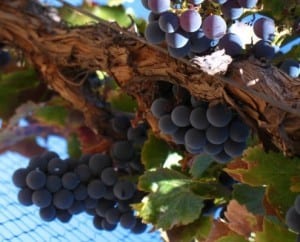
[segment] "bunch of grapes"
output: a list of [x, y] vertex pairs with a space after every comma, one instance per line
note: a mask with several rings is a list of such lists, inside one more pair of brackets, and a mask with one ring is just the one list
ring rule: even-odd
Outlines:
[[286, 213], [285, 218], [285, 219], [287, 226], [292, 230], [298, 234], [297, 239], [297, 241], [300, 241], [300, 195], [298, 195], [295, 200], [293, 206], [292, 205]]
[[140, 149], [142, 144], [146, 138], [146, 132], [147, 126], [143, 125], [133, 128], [130, 125], [130, 120], [125, 116], [120, 116], [112, 119], [112, 124], [115, 130], [126, 135], [123, 140], [115, 142], [111, 147], [110, 152], [87, 155], [83, 155], [80, 159], [68, 159], [64, 160], [60, 159], [56, 153], [50, 152], [32, 158], [26, 168], [21, 168], [15, 171], [12, 178], [15, 185], [20, 188], [18, 195], [18, 199], [20, 203], [26, 206], [35, 205], [40, 208], [40, 217], [45, 221], [51, 221], [56, 218], [63, 222], [68, 222], [72, 216], [80, 213], [85, 212], [93, 216], [93, 224], [98, 229], [110, 231], [115, 229], [119, 222], [123, 228], [129, 229], [134, 233], [140, 233], [144, 232], [147, 226], [139, 219], [135, 215], [129, 204], [140, 202], [145, 194], [138, 190], [135, 183], [125, 178], [135, 173], [139, 174], [143, 171], [143, 167], [140, 161]]
[[[166, 43], [170, 55], [176, 58], [191, 57], [198, 55], [208, 54], [218, 49], [224, 49], [226, 54], [236, 57], [245, 53], [245, 45], [249, 43], [252, 45], [251, 52], [258, 58], [262, 58], [270, 60], [277, 54], [279, 50], [278, 46], [273, 46], [272, 41], [274, 40], [276, 28], [274, 20], [268, 17], [259, 17], [252, 25], [252, 29], [245, 30], [245, 24], [241, 22], [240, 17], [243, 15], [244, 9], [250, 9], [256, 7], [258, 0], [215, 0], [211, 1], [205, 0], [188, 0], [184, 1], [160, 0], [142, 0], [143, 6], [151, 11], [148, 18], [149, 22], [144, 33], [145, 37], [149, 43], [156, 44]], [[299, 77], [299, 63], [295, 61], [282, 64], [282, 69], [288, 73], [291, 77]], [[211, 14], [210, 10], [206, 10], [209, 5], [219, 8], [221, 15]], [[245, 31], [254, 33], [248, 36], [245, 40]], [[259, 39], [253, 46], [252, 41], [253, 37]]]
[[[246, 146], [246, 141], [250, 132], [249, 128], [225, 103], [209, 104], [200, 100], [195, 100], [186, 89], [180, 88], [173, 86], [173, 98], [178, 97], [178, 91], [183, 95], [180, 101], [161, 96], [154, 100], [150, 108], [153, 115], [157, 118], [160, 131], [165, 134], [170, 135], [175, 143], [180, 145], [184, 145], [186, 150], [192, 154], [196, 154], [205, 153], [212, 156], [214, 160], [220, 163], [225, 163], [241, 155]], [[175, 101], [176, 105], [172, 105]]]
[[3, 67], [7, 65], [11, 59], [11, 57], [8, 51], [6, 51], [2, 48], [5, 46], [1, 43], [0, 44], [0, 67]]

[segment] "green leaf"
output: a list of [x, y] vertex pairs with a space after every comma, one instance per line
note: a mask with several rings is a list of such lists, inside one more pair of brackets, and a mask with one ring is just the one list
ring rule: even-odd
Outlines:
[[169, 241], [176, 242], [190, 242], [194, 240], [195, 239], [197, 239], [197, 241], [205, 241], [207, 238], [211, 230], [212, 226], [212, 219], [208, 217], [201, 217], [195, 221], [194, 222], [187, 225], [181, 226], [177, 226], [170, 230], [166, 231], [168, 236]]
[[290, 188], [291, 188], [294, 177], [300, 177], [300, 158], [295, 158], [291, 159], [283, 156], [284, 154], [272, 152], [266, 153], [259, 147], [255, 147], [251, 148], [248, 148], [242, 161], [235, 161], [243, 163], [239, 165], [238, 163], [234, 164], [234, 161], [229, 167], [224, 169], [225, 171], [234, 176], [239, 176], [242, 182], [254, 186], [266, 186], [266, 198], [267, 200], [276, 212], [278, 216], [283, 220], [285, 213], [294, 201], [296, 194], [291, 192]]
[[191, 169], [190, 167], [190, 172], [194, 179], [195, 178], [201, 178], [202, 175], [205, 170], [212, 164], [214, 160], [210, 156], [203, 154], [202, 154], [195, 157]]
[[246, 184], [234, 184], [233, 187], [233, 198], [237, 200], [240, 204], [245, 205], [250, 212], [254, 214], [258, 214], [263, 215], [265, 212], [263, 201], [265, 192], [265, 188], [263, 187], [253, 187]]
[[141, 160], [147, 170], [148, 169], [162, 167], [170, 152], [169, 146], [164, 141], [157, 138], [156, 138], [152, 132], [149, 132], [147, 141], [144, 144], [142, 150], [141, 156]]
[[193, 192], [190, 188], [191, 180], [184, 175], [176, 171], [162, 168], [159, 168], [154, 171], [148, 171], [140, 177], [138, 187], [151, 193], [143, 199], [142, 203], [133, 205], [142, 219], [148, 223], [152, 223], [157, 227], [166, 230], [178, 225], [186, 225], [196, 220], [200, 215], [203, 206], [203, 199], [198, 195]]
[[108, 101], [110, 102], [112, 108], [113, 108], [119, 111], [128, 112], [135, 112], [137, 109], [137, 104], [135, 99], [123, 92], [118, 92], [111, 96], [110, 97]]
[[291, 232], [285, 227], [281, 226], [280, 224], [274, 223], [271, 221], [267, 219], [264, 219], [263, 227], [263, 231], [261, 232], [257, 232], [256, 235], [256, 242], [265, 242], [269, 241], [276, 242], [295, 242], [296, 240], [296, 234], [295, 234]]
[[49, 124], [56, 125], [65, 126], [68, 114], [68, 112], [66, 108], [62, 106], [54, 105], [52, 106], [44, 106], [40, 108], [36, 111], [35, 116], [37, 119], [41, 121]]
[[68, 153], [71, 158], [79, 158], [81, 155], [80, 143], [76, 134], [72, 134], [68, 139], [67, 145]]
[[235, 235], [230, 235], [224, 236], [216, 240], [218, 241], [215, 242], [248, 242], [248, 240], [244, 238], [244, 237], [240, 235], [234, 234]]

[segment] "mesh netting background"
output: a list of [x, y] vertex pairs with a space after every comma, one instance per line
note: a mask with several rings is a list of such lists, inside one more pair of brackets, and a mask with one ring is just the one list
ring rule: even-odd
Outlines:
[[[6, 152], [0, 156], [0, 160], [1, 164], [0, 169], [0, 241], [18, 242], [49, 241], [70, 241], [74, 242], [81, 241], [118, 242], [122, 241], [129, 242], [150, 242], [162, 241], [158, 232], [152, 233], [148, 232], [151, 228], [149, 227], [146, 232], [140, 235], [133, 234], [119, 226], [113, 232], [100, 231], [94, 228], [91, 216], [84, 213], [74, 216], [69, 223], [65, 224], [55, 220], [49, 223], [41, 221], [37, 207], [33, 206], [26, 207], [18, 203], [17, 198], [17, 193], [19, 189], [14, 186], [11, 179], [13, 172], [18, 168], [27, 166], [28, 159], [13, 152]], [[57, 138], [49, 139], [47, 143], [42, 144], [49, 149], [57, 152], [62, 158], [66, 158], [66, 146], [65, 142]]]

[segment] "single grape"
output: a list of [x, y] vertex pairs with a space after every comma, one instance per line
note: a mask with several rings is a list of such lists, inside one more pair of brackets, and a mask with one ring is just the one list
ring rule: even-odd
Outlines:
[[280, 49], [276, 46], [272, 46], [268, 41], [261, 40], [257, 42], [256, 42], [254, 46], [253, 47], [253, 51], [256, 58], [262, 58], [269, 59], [269, 60], [273, 58], [278, 51]]
[[37, 169], [37, 168], [42, 171], [45, 172], [47, 171], [48, 161], [47, 159], [43, 158], [40, 156], [35, 156], [31, 158], [28, 165], [28, 168], [31, 170]]
[[127, 138], [128, 140], [133, 142], [136, 145], [143, 145], [147, 138], [147, 128], [146, 126], [141, 124], [134, 128], [133, 127], [129, 127], [127, 131]]
[[78, 163], [79, 164], [88, 164], [90, 159], [92, 156], [92, 154], [84, 154], [79, 158]]
[[88, 165], [86, 164], [81, 164], [77, 166], [74, 170], [74, 171], [77, 175], [79, 178], [80, 182], [81, 182], [85, 183], [89, 181], [92, 175], [92, 173]]
[[41, 159], [45, 159], [49, 162], [51, 159], [55, 158], [59, 158], [59, 156], [56, 152], [52, 151], [47, 151], [41, 155]]
[[115, 116], [111, 121], [112, 127], [115, 132], [120, 133], [122, 134], [127, 132], [127, 130], [130, 126], [130, 119], [126, 116], [122, 115], [124, 116]]
[[61, 209], [67, 209], [71, 207], [74, 201], [74, 196], [72, 192], [66, 189], [61, 189], [61, 190], [55, 193], [54, 192], [53, 199], [53, 204], [54, 204], [56, 208]]
[[135, 225], [131, 230], [132, 233], [137, 234], [141, 234], [141, 233], [145, 232], [146, 228], [147, 230], [147, 225], [143, 223], [142, 222], [140, 218], [138, 218], [136, 219], [136, 223]]
[[229, 137], [229, 133], [228, 126], [223, 127], [219, 127], [211, 126], [206, 130], [206, 137], [209, 142], [216, 145], [224, 143], [228, 138]]
[[285, 218], [286, 223], [289, 228], [294, 231], [298, 233], [300, 233], [300, 214], [298, 213], [297, 212], [294, 206], [291, 206], [286, 213]]
[[199, 31], [194, 32], [191, 37], [190, 39], [191, 47], [190, 46], [191, 51], [195, 53], [200, 54], [210, 49], [211, 47], [211, 40], [205, 36], [204, 32], [201, 30], [197, 30]]
[[250, 9], [255, 7], [258, 1], [259, 0], [238, 0], [238, 4], [239, 3], [241, 7]]
[[85, 205], [83, 201], [77, 201], [79, 200], [75, 201], [74, 201], [72, 205], [68, 210], [69, 213], [73, 215], [79, 214], [80, 213], [84, 211], [85, 209]]
[[239, 0], [229, 0], [227, 1], [221, 5], [221, 10], [225, 18], [229, 19], [234, 20], [238, 19], [243, 13], [243, 9], [240, 5], [238, 1]]
[[81, 201], [86, 199], [88, 195], [87, 188], [85, 185], [81, 184], [73, 191], [74, 197], [74, 199], [77, 200]]
[[186, 151], [190, 153], [190, 154], [194, 154], [195, 155], [199, 154], [203, 152], [203, 148], [196, 149], [192, 149], [194, 148], [187, 146], [189, 145], [185, 145], [185, 147]]
[[191, 110], [188, 106], [182, 105], [178, 105], [172, 110], [171, 114], [171, 118], [174, 124], [178, 126], [179, 127], [186, 127], [190, 125], [190, 121], [189, 118], [191, 111]]
[[233, 158], [237, 157], [242, 155], [243, 152], [246, 147], [246, 142], [236, 142], [230, 139], [228, 139], [224, 144], [224, 150], [226, 153], [227, 154]]
[[101, 226], [102, 224], [103, 229], [107, 231], [111, 231], [115, 229], [117, 226], [117, 224], [111, 224], [104, 218], [102, 221]]
[[253, 29], [256, 36], [266, 41], [271, 41], [274, 39], [275, 35], [275, 24], [273, 20], [268, 18], [263, 17], [254, 22]]
[[18, 193], [18, 200], [21, 204], [25, 206], [29, 206], [33, 204], [32, 200], [32, 196], [33, 192], [31, 189], [27, 188], [22, 188]]
[[118, 201], [118, 205], [117, 206], [118, 210], [122, 213], [126, 213], [132, 211], [132, 210], [128, 201]]
[[42, 190], [37, 190], [33, 192], [32, 197], [33, 204], [41, 208], [47, 207], [51, 204], [52, 200], [52, 195], [49, 191], [45, 189], [40, 189]]
[[197, 31], [200, 27], [202, 22], [202, 19], [200, 15], [197, 11], [193, 9], [188, 9], [190, 10], [185, 10], [181, 15], [179, 19], [180, 21], [180, 25], [183, 30], [187, 32], [193, 32]]
[[147, 41], [152, 44], [158, 44], [162, 43], [165, 39], [165, 32], [163, 32], [159, 26], [159, 25], [158, 21], [154, 21], [147, 24], [144, 34]]
[[163, 116], [159, 119], [158, 126], [159, 124], [159, 128], [163, 133], [168, 134], [174, 134], [178, 128], [174, 123], [171, 118], [171, 115], [167, 114]]
[[235, 119], [231, 121], [233, 122], [230, 123], [229, 134], [230, 137], [233, 141], [238, 142], [242, 142], [246, 141], [249, 136], [250, 130], [248, 126], [241, 120], [238, 118]]
[[26, 187], [26, 176], [28, 175], [29, 171], [29, 169], [27, 168], [21, 168], [19, 169], [18, 169], [13, 173], [12, 180], [15, 186], [19, 188], [23, 188]]
[[222, 151], [224, 146], [223, 144], [214, 144], [207, 141], [204, 146], [203, 151], [209, 155], [216, 155]]
[[150, 10], [148, 3], [148, 0], [141, 0], [142, 5], [148, 10]]
[[161, 14], [156, 13], [152, 12], [150, 12], [148, 16], [148, 21], [149, 23], [158, 21]]
[[40, 208], [39, 213], [41, 219], [47, 222], [53, 221], [56, 217], [56, 210], [54, 206], [52, 205], [50, 205], [50, 206], [42, 208]]
[[62, 182], [60, 177], [56, 175], [49, 175], [48, 177], [47, 175], [46, 185], [46, 189], [50, 192], [54, 193], [60, 190], [62, 186]]
[[105, 213], [105, 219], [111, 224], [117, 224], [119, 222], [121, 214], [119, 210], [116, 208], [112, 208], [108, 209]]
[[26, 183], [28, 187], [34, 190], [36, 190], [40, 189], [46, 185], [46, 177], [45, 173], [39, 170], [33, 170], [28, 173], [26, 177]]
[[165, 36], [166, 41], [168, 45], [169, 46], [173, 48], [181, 48], [188, 44], [189, 38], [188, 34], [184, 31], [180, 29], [179, 29], [173, 33], [166, 33]]
[[85, 208], [85, 210], [86, 214], [87, 214], [94, 217], [95, 216], [97, 216], [95, 209], [96, 208], [88, 209], [90, 208]]
[[225, 21], [221, 16], [217, 15], [210, 15], [204, 19], [202, 26], [203, 31], [206, 37], [210, 39], [218, 39], [222, 38], [225, 34], [227, 29], [227, 26]]
[[102, 198], [105, 194], [106, 190], [106, 187], [102, 181], [98, 179], [94, 179], [96, 180], [92, 180], [88, 185], [87, 190], [88, 194], [91, 198], [96, 199]]
[[300, 74], [300, 65], [296, 60], [286, 59], [288, 60], [284, 60], [280, 66], [281, 71], [282, 70], [289, 75], [289, 76], [293, 78], [297, 78]]
[[136, 222], [136, 218], [133, 214], [132, 212], [125, 212], [127, 213], [123, 213], [120, 218], [120, 223], [123, 228], [127, 229], [131, 229], [135, 226]]
[[115, 168], [109, 167], [107, 168], [106, 168], [102, 171], [101, 176], [101, 180], [105, 185], [110, 186], [114, 185], [117, 181], [118, 179], [118, 175], [114, 169]]
[[233, 57], [242, 54], [243, 48], [243, 44], [241, 40], [238, 35], [231, 33], [227, 33], [220, 39], [219, 44], [219, 48], [221, 49], [225, 49], [225, 53]]
[[150, 109], [152, 114], [157, 118], [159, 118], [171, 111], [171, 106], [172, 108], [170, 101], [168, 99], [160, 97], [160, 98], [155, 99], [152, 103]]
[[200, 107], [196, 107], [198, 108], [194, 108], [190, 114], [190, 117], [189, 117], [191, 125], [195, 128], [200, 130], [204, 130], [208, 128], [210, 124], [207, 119], [206, 114], [206, 108]]
[[104, 168], [109, 167], [112, 165], [112, 161], [110, 157], [108, 155], [104, 154], [101, 154], [97, 153], [99, 154], [94, 154], [90, 159], [88, 164], [91, 171], [93, 175], [97, 175], [101, 173]]
[[158, 21], [160, 29], [166, 33], [172, 33], [176, 31], [179, 27], [179, 19], [177, 15], [175, 13], [171, 12], [168, 11], [161, 14]]
[[121, 200], [126, 200], [132, 198], [132, 195], [133, 197], [135, 191], [135, 187], [133, 183], [129, 181], [125, 180], [119, 180], [114, 186], [113, 190], [115, 197]]
[[232, 118], [232, 111], [224, 104], [220, 103], [218, 104], [213, 106], [209, 106], [206, 113], [207, 120], [208, 120], [210, 124], [216, 127], [224, 127], [228, 125]]
[[169, 0], [148, 0], [148, 7], [155, 13], [162, 13], [168, 10], [169, 10], [171, 3], [171, 1]]
[[175, 133], [172, 134], [172, 137], [173, 141], [177, 144], [184, 144], [184, 138], [186, 133], [189, 128], [178, 128]]
[[113, 187], [109, 186], [111, 187], [107, 187], [106, 190], [106, 192], [104, 196], [102, 197], [105, 199], [110, 200], [114, 200], [115, 198], [113, 191]]
[[189, 53], [190, 52], [191, 44], [189, 41], [186, 45], [180, 48], [174, 48], [170, 46], [168, 46], [168, 52], [170, 55], [171, 56], [175, 58], [182, 58], [186, 57]]
[[95, 209], [97, 207], [98, 199], [95, 199], [88, 197], [84, 200], [85, 208], [88, 209]]
[[102, 199], [99, 200], [96, 206], [96, 210], [95, 210], [98, 216], [104, 217], [106, 212], [107, 211], [111, 208], [113, 208], [115, 204], [115, 202], [110, 200], [107, 200], [102, 198]]
[[8, 65], [9, 61], [10, 63], [11, 57], [9, 53], [9, 52], [1, 50], [0, 51], [0, 67], [4, 67], [4, 66]]
[[74, 189], [79, 185], [80, 181], [79, 177], [76, 173], [72, 172], [69, 172], [65, 173], [62, 177], [62, 186], [67, 189], [72, 190]]
[[195, 150], [199, 150], [203, 148], [206, 142], [206, 139], [205, 132], [201, 130], [198, 130], [194, 128], [190, 128], [186, 133], [184, 138], [185, 142], [185, 145], [189, 147], [190, 149]]
[[232, 158], [223, 151], [222, 151], [218, 154], [213, 156], [214, 159], [217, 163], [224, 164], [230, 161], [231, 161]]
[[96, 216], [93, 217], [93, 224], [95, 228], [99, 230], [103, 230], [102, 223], [103, 218], [101, 217], [96, 215]]
[[48, 171], [50, 174], [57, 175], [61, 175], [65, 173], [66, 172], [68, 168], [68, 164], [64, 161], [59, 158], [54, 158], [50, 160], [48, 164]]
[[56, 216], [59, 221], [63, 223], [67, 223], [71, 220], [72, 216], [73, 215], [69, 213], [68, 210], [64, 210], [58, 209], [56, 211]]
[[135, 151], [133, 146], [131, 142], [127, 141], [118, 141], [114, 143], [111, 148], [111, 153], [113, 158], [119, 161], [126, 162], [128, 162], [133, 159], [135, 155]]

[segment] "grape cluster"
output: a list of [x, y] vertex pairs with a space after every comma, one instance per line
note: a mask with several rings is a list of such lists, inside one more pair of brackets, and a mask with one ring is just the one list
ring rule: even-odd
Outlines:
[[[241, 155], [246, 146], [246, 141], [250, 132], [249, 128], [228, 106], [223, 103], [211, 104], [198, 100], [191, 96], [186, 89], [180, 88], [173, 86], [174, 98], [178, 96], [178, 92], [183, 95], [180, 102], [161, 96], [154, 100], [151, 105], [150, 109], [152, 113], [158, 120], [158, 125], [161, 132], [171, 136], [173, 140], [176, 144], [185, 146], [186, 151], [193, 154], [205, 153], [212, 156], [214, 160], [220, 163], [225, 163]], [[172, 105], [175, 101], [176, 105]]]
[[11, 57], [9, 53], [10, 52], [8, 52], [3, 49], [4, 45], [0, 43], [0, 67], [3, 67], [7, 65], [11, 59]]
[[[170, 0], [142, 0], [143, 6], [151, 11], [148, 18], [148, 24], [144, 33], [145, 37], [149, 43], [156, 44], [166, 43], [170, 55], [176, 58], [189, 57], [200, 55], [208, 54], [218, 49], [224, 49], [226, 54], [235, 57], [245, 53], [245, 48], [247, 44], [251, 44], [252, 48], [249, 48], [255, 57], [271, 60], [279, 51], [279, 47], [271, 45], [275, 35], [276, 29], [274, 20], [268, 17], [263, 16], [255, 20], [251, 25], [251, 29], [245, 30], [245, 25], [250, 26], [239, 20], [245, 9], [251, 9], [256, 7], [258, 0], [216, 0], [210, 1], [206, 0], [188, 0], [184, 1]], [[291, 77], [298, 77], [300, 69], [298, 61], [289, 61], [282, 64], [282, 69], [288, 73]], [[217, 7], [220, 9], [221, 15], [213, 14], [208, 10]], [[252, 41], [253, 37], [259, 39], [253, 46]], [[250, 33], [245, 34], [245, 31]]]
[[298, 195], [295, 200], [293, 206], [290, 207], [286, 213], [285, 218], [286, 223], [289, 228], [298, 234], [297, 239], [298, 242], [300, 239], [300, 195]]
[[20, 190], [18, 194], [18, 199], [20, 203], [26, 206], [35, 205], [39, 208], [39, 214], [42, 220], [49, 222], [56, 218], [62, 222], [67, 223], [73, 215], [85, 212], [93, 216], [93, 224], [97, 229], [110, 231], [116, 228], [119, 222], [123, 228], [130, 229], [132, 233], [140, 233], [144, 232], [147, 226], [140, 219], [135, 216], [130, 204], [139, 202], [145, 194], [136, 188], [136, 184], [125, 178], [127, 174], [116, 166], [112, 157], [108, 154], [97, 153], [90, 155], [84, 155], [79, 159], [60, 159], [56, 153], [52, 152], [46, 152], [46, 153], [32, 158], [26, 168], [21, 168], [15, 171], [12, 178], [13, 182]]

